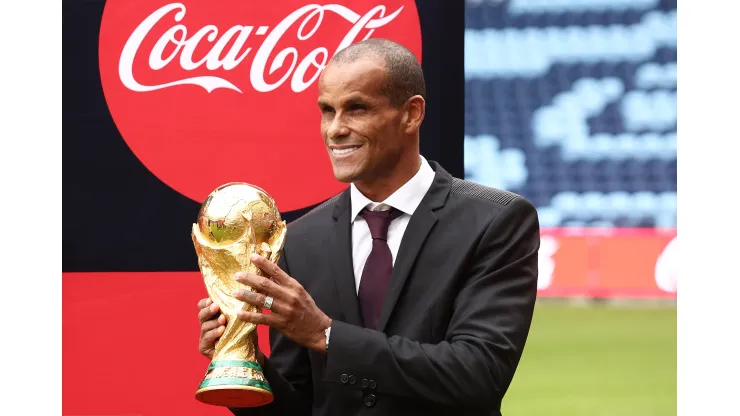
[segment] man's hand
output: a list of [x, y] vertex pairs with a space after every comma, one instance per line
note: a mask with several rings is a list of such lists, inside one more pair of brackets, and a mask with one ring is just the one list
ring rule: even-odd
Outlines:
[[[212, 360], [215, 352], [215, 346], [224, 332], [227, 321], [223, 314], [216, 315], [219, 310], [218, 305], [212, 302], [210, 298], [205, 298], [198, 301], [199, 315], [198, 315], [201, 327], [199, 347], [200, 353]], [[259, 347], [256, 328], [251, 334], [252, 341], [256, 348], [256, 359], [259, 365], [264, 365], [264, 356]]]
[[267, 295], [273, 297], [273, 301], [270, 314], [254, 313], [246, 311], [239, 311], [237, 316], [241, 319], [248, 322], [267, 325], [277, 330], [295, 342], [313, 350], [325, 352], [325, 329], [331, 326], [331, 319], [318, 308], [314, 301], [304, 288], [294, 279], [289, 276], [275, 264], [260, 256], [254, 254], [251, 259], [254, 264], [266, 273], [269, 278], [247, 273], [237, 273], [234, 279], [253, 288], [258, 292], [253, 292], [246, 290], [236, 290], [233, 294], [237, 299], [262, 308]]
[[225, 316], [219, 313], [219, 308], [217, 304], [213, 303], [210, 298], [200, 299], [198, 303], [199, 312], [198, 316], [201, 326], [199, 345], [199, 352], [211, 360], [215, 351], [215, 346], [218, 340], [225, 330], [226, 320]]

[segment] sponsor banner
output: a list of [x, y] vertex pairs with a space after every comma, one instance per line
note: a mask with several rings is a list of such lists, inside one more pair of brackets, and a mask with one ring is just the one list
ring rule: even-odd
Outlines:
[[317, 105], [319, 77], [332, 55], [349, 45], [370, 38], [387, 38], [406, 46], [422, 62], [421, 28], [415, 0], [355, 0], [351, 2], [290, 0], [272, 2], [189, 0], [185, 1], [155, 0], [140, 2], [108, 0], [102, 18], [99, 42], [99, 63], [102, 87], [111, 116], [127, 145], [146, 168], [174, 190], [199, 203], [216, 187], [239, 178], [268, 190], [282, 212], [296, 210], [318, 203], [341, 191], [346, 185], [335, 180], [320, 134], [320, 112]]
[[635, 229], [553, 228], [542, 230], [539, 257], [539, 273], [538, 288], [540, 297], [644, 298], [676, 298], [676, 230]]

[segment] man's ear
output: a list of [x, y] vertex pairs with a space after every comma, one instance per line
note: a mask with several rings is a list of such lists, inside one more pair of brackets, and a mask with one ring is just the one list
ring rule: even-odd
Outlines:
[[413, 134], [419, 131], [420, 127], [425, 115], [425, 101], [423, 97], [417, 95], [409, 98], [404, 105], [404, 132], [408, 134]]

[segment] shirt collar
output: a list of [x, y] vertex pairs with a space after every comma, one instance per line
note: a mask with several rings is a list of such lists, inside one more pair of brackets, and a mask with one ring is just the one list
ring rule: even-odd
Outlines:
[[421, 167], [415, 175], [401, 187], [385, 200], [381, 202], [376, 202], [371, 200], [364, 195], [356, 188], [354, 184], [350, 185], [351, 208], [351, 218], [353, 222], [362, 210], [367, 207], [375, 208], [378, 205], [383, 204], [388, 205], [401, 211], [408, 215], [412, 215], [423, 199], [434, 181], [435, 173], [425, 158], [421, 156]]

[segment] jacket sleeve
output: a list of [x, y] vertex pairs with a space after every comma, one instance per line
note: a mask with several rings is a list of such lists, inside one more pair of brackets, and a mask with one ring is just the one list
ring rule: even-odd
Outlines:
[[[452, 315], [444, 341], [437, 344], [424, 344], [398, 336], [388, 336], [384, 333], [337, 321], [333, 321], [327, 358], [326, 381], [339, 382], [342, 374], [353, 374], [357, 377], [375, 381], [374, 392], [379, 398], [383, 395], [397, 396], [455, 406], [490, 408], [500, 403], [512, 380], [527, 338], [535, 305], [538, 273], [539, 225], [536, 211], [533, 205], [522, 197], [512, 202], [489, 223], [473, 255], [461, 288], [454, 302]], [[363, 388], [357, 385], [345, 384], [346, 388]]]
[[[313, 388], [310, 359], [306, 348], [294, 342], [270, 327], [270, 357], [264, 358], [263, 372], [273, 392], [273, 402], [267, 405], [253, 408], [229, 408], [235, 416], [266, 416], [289, 415], [305, 415], [311, 413], [313, 394]], [[289, 272], [285, 250], [278, 263], [282, 270]]]

